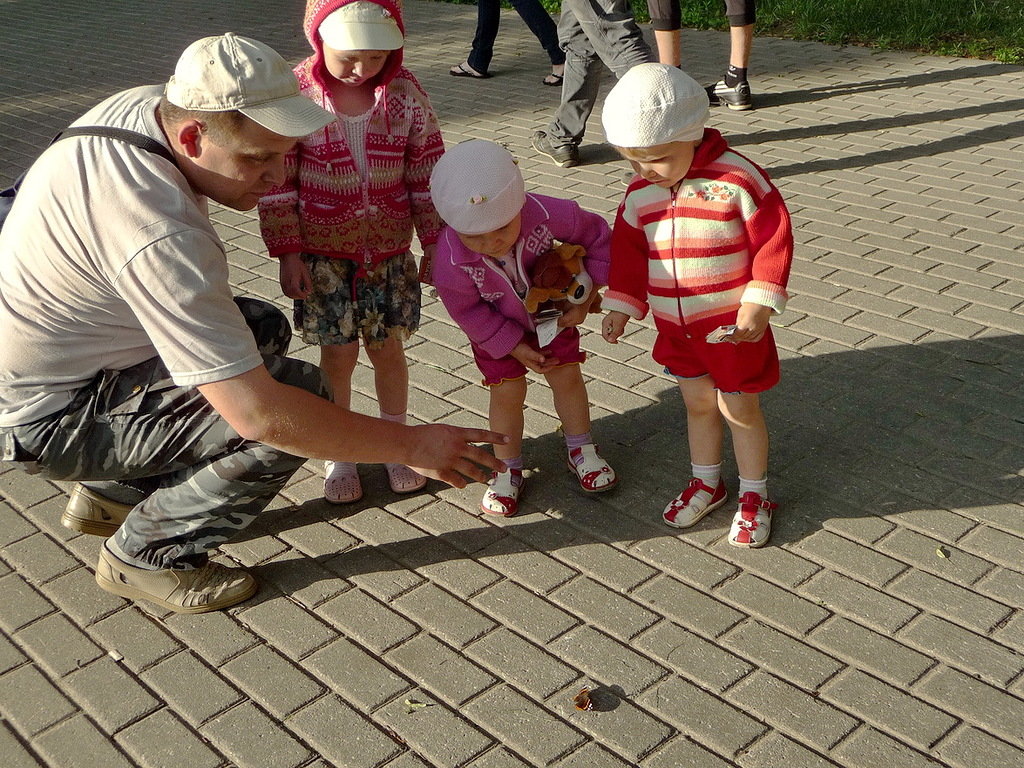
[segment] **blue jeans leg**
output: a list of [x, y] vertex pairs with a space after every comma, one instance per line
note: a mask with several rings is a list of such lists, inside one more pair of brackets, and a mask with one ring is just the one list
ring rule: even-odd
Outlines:
[[512, 5], [527, 26], [540, 43], [542, 48], [547, 54], [552, 65], [562, 65], [565, 61], [565, 54], [560, 46], [558, 37], [557, 26], [547, 11], [541, 4], [539, 0], [511, 0]]
[[472, 69], [481, 74], [487, 73], [493, 54], [493, 46], [499, 30], [500, 18], [500, 0], [478, 0], [478, 15], [477, 26], [470, 54], [467, 58], [467, 62]]

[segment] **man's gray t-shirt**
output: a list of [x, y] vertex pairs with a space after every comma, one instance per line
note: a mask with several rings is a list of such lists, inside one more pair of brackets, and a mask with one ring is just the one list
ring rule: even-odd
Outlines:
[[[193, 386], [225, 380], [263, 364], [255, 342], [232, 298], [223, 244], [209, 221], [205, 198], [194, 193], [179, 170], [164, 158], [122, 141], [92, 136], [60, 140], [44, 152], [28, 174], [0, 236], [0, 325], [4, 337], [0, 345], [0, 427], [26, 424], [62, 410], [77, 391], [103, 369], [123, 369], [159, 355], [177, 385]], [[154, 114], [163, 88], [152, 86], [127, 90], [108, 99], [79, 119], [74, 125], [107, 125], [134, 130], [167, 144]]]

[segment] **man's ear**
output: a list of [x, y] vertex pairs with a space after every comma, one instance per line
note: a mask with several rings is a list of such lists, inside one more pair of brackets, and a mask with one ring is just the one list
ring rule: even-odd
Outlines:
[[175, 137], [185, 155], [190, 158], [195, 158], [200, 156], [202, 152], [203, 130], [202, 124], [197, 120], [184, 120], [177, 128], [175, 132]]

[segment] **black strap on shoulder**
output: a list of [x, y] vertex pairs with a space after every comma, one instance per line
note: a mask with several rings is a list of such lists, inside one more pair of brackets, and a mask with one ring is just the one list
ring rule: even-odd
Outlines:
[[51, 143], [66, 138], [78, 136], [95, 136], [113, 139], [125, 142], [141, 148], [147, 151], [161, 156], [175, 164], [174, 157], [167, 147], [158, 141], [148, 136], [131, 130], [108, 126], [79, 126], [77, 127], [70, 127], [57, 134]]

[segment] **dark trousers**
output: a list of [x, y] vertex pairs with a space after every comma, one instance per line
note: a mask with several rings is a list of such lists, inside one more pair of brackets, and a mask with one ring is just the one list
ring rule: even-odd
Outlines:
[[[500, 0], [478, 0], [478, 21], [472, 48], [467, 60], [470, 67], [481, 74], [487, 73], [493, 54], [493, 46], [498, 34], [500, 19]], [[551, 17], [538, 0], [510, 0], [512, 5], [537, 39], [548, 56], [552, 65], [562, 65], [565, 60], [565, 54], [560, 48], [556, 26]]]

